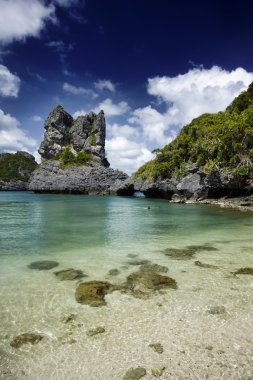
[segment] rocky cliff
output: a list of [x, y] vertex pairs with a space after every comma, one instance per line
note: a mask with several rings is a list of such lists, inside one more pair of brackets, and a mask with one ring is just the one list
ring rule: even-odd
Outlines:
[[44, 138], [39, 148], [39, 152], [42, 158], [42, 162], [40, 166], [34, 173], [30, 182], [29, 189], [38, 192], [80, 193], [89, 194], [133, 194], [133, 185], [122, 184], [128, 179], [128, 176], [120, 171], [111, 169], [105, 155], [105, 145], [106, 125], [103, 111], [97, 114], [92, 112], [84, 116], [80, 116], [75, 119], [65, 111], [62, 106], [57, 106], [49, 115], [45, 123], [45, 131]]
[[69, 151], [72, 155], [78, 159], [78, 154], [83, 153], [87, 153], [87, 160], [95, 162], [109, 168], [109, 164], [105, 156], [105, 141], [106, 125], [103, 110], [97, 115], [92, 112], [84, 116], [80, 116], [75, 119], [73, 119], [71, 115], [66, 112], [62, 106], [58, 105], [49, 115], [44, 125], [45, 131], [44, 138], [39, 148], [39, 152], [43, 160], [52, 159], [61, 159], [64, 152]]
[[37, 164], [34, 157], [30, 154], [19, 150], [16, 154], [8, 153], [4, 153], [0, 154], [0, 190], [26, 190], [28, 187], [28, 183], [31, 175], [38, 165]]
[[253, 83], [248, 89], [239, 95], [224, 112], [219, 112], [215, 114], [204, 114], [194, 120], [183, 128], [175, 140], [161, 149], [155, 149], [156, 158], [142, 166], [135, 174], [131, 180], [136, 190], [143, 191], [145, 195], [152, 197], [159, 197], [181, 201], [192, 199], [198, 200], [212, 198], [219, 198], [225, 196], [232, 196], [249, 195], [253, 193]]

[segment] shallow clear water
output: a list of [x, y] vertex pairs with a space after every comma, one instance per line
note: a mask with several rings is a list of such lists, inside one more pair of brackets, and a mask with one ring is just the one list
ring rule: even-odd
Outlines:
[[[171, 204], [166, 201], [140, 198], [69, 195], [42, 195], [25, 192], [0, 192], [0, 379], [55, 379], [120, 380], [128, 368], [142, 366], [148, 370], [145, 379], [152, 379], [151, 368], [161, 365], [167, 367], [159, 379], [251, 379], [253, 362], [252, 296], [253, 290], [253, 277], [248, 275], [235, 276], [230, 273], [239, 268], [253, 266], [253, 215], [212, 206]], [[106, 280], [120, 285], [131, 272], [138, 270], [137, 266], [129, 265], [129, 254], [138, 255], [137, 259], [146, 259], [169, 268], [168, 274], [178, 282], [178, 289], [161, 292], [144, 301], [118, 292], [106, 296], [107, 306], [96, 308], [78, 304], [75, 300], [74, 293], [78, 281], [60, 281], [52, 274], [56, 270], [70, 268], [81, 269], [88, 275], [87, 280]], [[212, 251], [199, 251], [191, 260], [175, 260], [164, 255], [164, 248], [182, 248], [193, 245], [207, 244], [218, 250]], [[24, 345], [18, 349], [11, 348], [10, 342], [15, 336], [25, 332], [38, 332], [45, 337], [36, 345]], [[30, 270], [27, 265], [36, 260], [56, 260], [60, 266], [48, 271]], [[95, 337], [87, 337], [87, 330], [104, 325], [106, 332]], [[210, 307], [223, 305], [226, 309], [226, 314], [212, 315], [207, 312]], [[157, 354], [150, 349], [149, 343], [160, 342], [164, 348], [163, 354]], [[194, 266], [195, 260], [218, 266], [217, 270]], [[75, 320], [69, 324], [63, 323], [63, 319], [71, 313], [75, 313]], [[115, 268], [120, 270], [119, 276], [109, 277], [108, 271]]]

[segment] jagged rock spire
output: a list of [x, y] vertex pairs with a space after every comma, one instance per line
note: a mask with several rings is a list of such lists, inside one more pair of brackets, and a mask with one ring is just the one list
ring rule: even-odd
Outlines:
[[84, 116], [80, 116], [75, 119], [69, 114], [64, 109], [60, 104], [49, 113], [44, 126], [45, 129], [44, 138], [38, 150], [43, 160], [53, 158], [65, 150], [68, 146], [74, 155], [83, 152], [91, 153], [94, 158], [104, 166], [108, 167], [109, 164], [105, 156], [105, 143], [106, 125], [103, 111], [100, 111], [97, 115], [92, 112]]

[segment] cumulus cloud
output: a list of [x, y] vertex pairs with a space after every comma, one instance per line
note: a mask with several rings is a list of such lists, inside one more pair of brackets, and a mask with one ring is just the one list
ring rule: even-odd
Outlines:
[[127, 103], [128, 102], [122, 101], [118, 103], [113, 103], [113, 101], [109, 98], [108, 98], [103, 101], [96, 107], [95, 106], [94, 112], [98, 113], [101, 109], [105, 112], [105, 114], [107, 117], [118, 116], [125, 114], [130, 108]]
[[9, 43], [15, 40], [23, 40], [29, 36], [38, 36], [41, 30], [44, 28], [46, 21], [51, 20], [51, 21], [55, 20], [54, 15], [55, 9], [53, 5], [51, 4], [47, 6], [42, 1], [38, 0], [1, 0], [0, 25], [0, 41], [5, 44], [5, 43]]
[[159, 144], [163, 144], [164, 145], [171, 141], [171, 137], [166, 137], [165, 132], [169, 125], [169, 119], [167, 113], [163, 114], [159, 112], [153, 108], [150, 105], [143, 108], [139, 108], [133, 111], [132, 115], [129, 119], [129, 122], [141, 127], [143, 132], [144, 138]]
[[33, 148], [38, 144], [35, 140], [31, 138], [20, 128], [20, 124], [18, 120], [9, 114], [5, 114], [3, 110], [0, 109], [0, 149], [3, 151], [30, 150], [28, 149]]
[[38, 115], [34, 115], [32, 118], [33, 121], [36, 122], [42, 122], [43, 121], [42, 117]]
[[0, 17], [0, 43], [7, 44], [17, 40], [24, 40], [28, 37], [38, 37], [41, 31], [45, 26], [48, 21], [54, 22], [54, 24], [57, 20], [55, 13], [55, 9], [57, 6], [66, 7], [70, 7], [78, 4], [80, 0], [53, 0], [49, 1], [45, 0], [1, 0], [0, 4], [1, 8]]
[[20, 78], [16, 75], [11, 73], [7, 67], [3, 65], [0, 64], [0, 95], [4, 97], [17, 97], [18, 95], [20, 84]]
[[115, 85], [109, 80], [100, 80], [94, 83], [94, 84], [96, 88], [100, 90], [104, 90], [104, 89], [108, 90], [112, 92], [115, 92]]
[[203, 113], [212, 113], [224, 110], [233, 99], [253, 81], [253, 73], [248, 72], [242, 68], [238, 68], [232, 71], [228, 71], [217, 66], [214, 66], [210, 69], [205, 69], [201, 67], [191, 69], [185, 74], [172, 77], [167, 76], [150, 78], [148, 81], [148, 93], [157, 97], [168, 104], [168, 116], [170, 124], [175, 124], [182, 125], [189, 122], [195, 117]]
[[77, 87], [68, 83], [65, 82], [63, 85], [63, 90], [70, 94], [75, 95], [85, 95], [89, 96], [93, 99], [94, 99], [98, 96], [94, 91], [90, 89], [86, 89], [82, 87]]
[[80, 109], [82, 110], [76, 110], [78, 111], [74, 112], [73, 117], [75, 119], [80, 116], [83, 116], [87, 114], [89, 112], [84, 111], [86, 110]]
[[138, 142], [130, 139], [124, 136], [119, 135], [110, 139], [106, 140], [106, 146], [107, 156], [110, 163], [113, 168], [118, 168], [129, 174], [138, 169], [142, 165], [149, 160], [153, 158], [153, 154], [148, 150], [144, 143]]
[[146, 145], [146, 144], [143, 138], [141, 129], [132, 127], [127, 124], [112, 123], [114, 124], [107, 123], [107, 129], [106, 150], [108, 159], [110, 163], [113, 168], [117, 168], [129, 174], [131, 174], [147, 161], [153, 158], [153, 155]]

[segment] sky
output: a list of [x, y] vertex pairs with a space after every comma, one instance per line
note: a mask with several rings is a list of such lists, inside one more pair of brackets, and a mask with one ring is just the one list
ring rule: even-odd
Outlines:
[[253, 2], [244, 0], [236, 3], [225, 0], [176, 0], [0, 0], [0, 152], [30, 151], [40, 161], [37, 150], [44, 133], [44, 122], [48, 114], [59, 103], [74, 117], [90, 112], [104, 110], [107, 124], [106, 151], [111, 167], [122, 170], [130, 174], [143, 164], [154, 157], [152, 150], [163, 146], [173, 140], [183, 126], [202, 113], [222, 111], [242, 91], [253, 81], [253, 33], [252, 24]]

